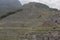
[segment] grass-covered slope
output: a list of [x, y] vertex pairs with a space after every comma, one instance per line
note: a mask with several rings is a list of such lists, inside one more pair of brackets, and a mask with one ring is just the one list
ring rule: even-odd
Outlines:
[[27, 29], [29, 30], [25, 29], [0, 29], [0, 40], [60, 40], [60, 31], [58, 30], [48, 30], [50, 31], [43, 30], [45, 31], [41, 30], [37, 31], [38, 30], [31, 30]]

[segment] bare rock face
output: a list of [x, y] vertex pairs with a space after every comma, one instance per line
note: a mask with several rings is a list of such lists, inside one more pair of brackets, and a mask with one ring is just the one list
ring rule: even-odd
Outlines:
[[10, 12], [18, 9], [22, 6], [20, 2], [18, 1], [20, 0], [0, 0], [0, 16], [1, 16], [7, 13], [8, 12]]
[[[14, 15], [11, 15], [7, 16], [0, 21], [0, 26], [7, 27], [5, 26], [14, 27], [60, 27], [56, 25], [60, 25], [59, 23], [60, 21], [59, 22], [60, 18], [59, 20], [60, 16], [59, 18], [60, 13], [59, 15], [60, 11], [59, 10], [50, 8], [46, 5], [44, 4], [32, 2], [27, 4], [26, 4], [22, 6], [21, 10], [17, 11], [17, 10], [14, 12], [10, 12], [10, 15], [12, 13]], [[58, 14], [58, 15], [57, 16], [57, 14]], [[57, 22], [58, 22], [58, 23], [57, 24]]]
[[56, 12], [58, 13], [52, 15], [47, 18], [47, 21], [44, 22], [43, 25], [49, 27], [59, 27], [60, 25], [60, 12]]
[[[39, 3], [37, 3], [33, 2], [33, 4], [31, 1], [31, 3], [23, 5], [22, 7], [22, 11], [16, 13], [7, 17], [3, 19], [2, 19], [0, 23], [1, 23], [0, 26], [11, 26], [15, 27], [16, 26], [20, 27], [27, 26], [28, 27], [29, 25], [29, 27], [37, 25], [36, 26], [40, 25], [40, 23], [43, 24], [41, 22], [44, 20], [41, 20], [47, 17], [49, 12], [47, 11], [49, 11], [49, 7], [43, 4]], [[45, 7], [44, 8], [44, 6], [45, 6]], [[43, 11], [44, 11], [44, 12], [43, 13]], [[7, 12], [7, 14], [8, 14], [8, 13]], [[45, 14], [46, 14], [46, 15], [45, 16]]]

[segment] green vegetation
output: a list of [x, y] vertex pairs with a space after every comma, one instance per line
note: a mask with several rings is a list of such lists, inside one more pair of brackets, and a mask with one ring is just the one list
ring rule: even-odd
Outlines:
[[16, 30], [14, 29], [26, 30], [36, 31], [40, 30], [44, 31], [45, 29], [45, 31], [54, 30], [60, 30], [60, 27], [0, 27], [0, 29], [9, 29]]
[[[25, 38], [29, 40], [33, 40], [31, 39], [35, 36], [33, 35], [38, 36], [39, 34], [42, 38], [45, 36], [42, 36], [50, 31], [54, 31], [52, 30], [56, 31], [60, 30], [60, 28], [55, 28], [57, 29], [50, 27], [45, 27], [47, 28], [43, 27], [31, 28], [25, 28], [21, 27], [23, 28], [19, 27], [21, 28], [17, 27], [4, 27], [6, 28], [0, 27], [0, 40], [20, 40], [24, 39], [25, 40]], [[37, 39], [36, 37], [35, 39]], [[40, 35], [40, 34], [41, 34], [42, 35]]]

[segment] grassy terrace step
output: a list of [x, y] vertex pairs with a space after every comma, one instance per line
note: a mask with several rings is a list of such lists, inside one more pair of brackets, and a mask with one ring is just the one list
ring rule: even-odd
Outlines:
[[[50, 30], [55, 30], [59, 31], [60, 29], [60, 27], [55, 28], [51, 27], [24, 27], [26, 28], [22, 27], [0, 27], [0, 31], [1, 35], [0, 36], [0, 40], [19, 40], [21, 38], [19, 37], [24, 37], [24, 38], [28, 36], [24, 36], [27, 34], [29, 35], [28, 38], [26, 39], [30, 38], [30, 33], [31, 34], [35, 35], [38, 34], [42, 34], [42, 35], [47, 33], [47, 35]], [[14, 34], [14, 35], [13, 36], [13, 34]], [[12, 36], [12, 37], [11, 38], [11, 36]], [[33, 36], [32, 35], [32, 37], [33, 37]], [[30, 40], [31, 40], [32, 39], [30, 39]]]
[[57, 28], [51, 27], [0, 27], [0, 29], [5, 29], [16, 30], [16, 29], [23, 30], [33, 30], [31, 31], [38, 30], [44, 30], [42, 31], [47, 30], [60, 30], [60, 27], [55, 27]]

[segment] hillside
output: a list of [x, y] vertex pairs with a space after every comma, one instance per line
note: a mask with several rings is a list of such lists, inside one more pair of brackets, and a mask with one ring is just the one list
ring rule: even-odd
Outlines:
[[[23, 5], [21, 9], [23, 10], [18, 12], [17, 10], [15, 11], [15, 12], [10, 12], [15, 14], [10, 15], [4, 18], [0, 21], [0, 26], [7, 27], [8, 26], [8, 27], [59, 27], [60, 24], [60, 21], [59, 20], [60, 20], [59, 14], [60, 15], [59, 13], [60, 13], [60, 11], [56, 9], [50, 8], [46, 5], [45, 4], [41, 4], [41, 3], [30, 2], [30, 3]], [[17, 12], [16, 11], [17, 11]], [[16, 12], [16, 13], [15, 13]], [[57, 18], [58, 17], [58, 18]]]
[[[24, 5], [19, 9], [9, 12], [8, 12], [0, 17], [0, 40], [60, 40], [60, 10], [55, 9], [51, 8], [50, 9], [47, 5], [39, 3], [32, 2]], [[56, 28], [55, 29], [55, 27], [56, 27]]]

